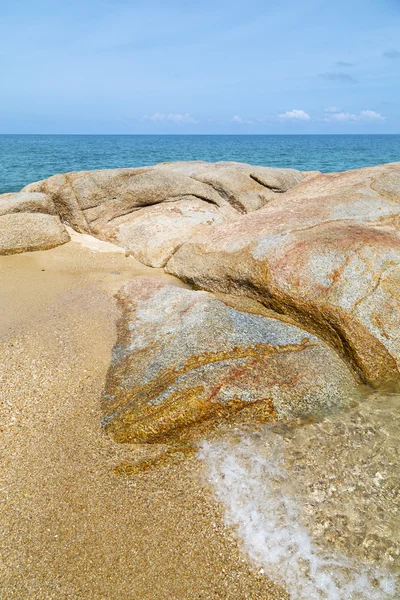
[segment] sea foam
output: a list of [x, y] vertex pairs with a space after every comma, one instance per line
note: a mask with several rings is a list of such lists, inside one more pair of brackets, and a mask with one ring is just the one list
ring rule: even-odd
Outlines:
[[262, 568], [269, 578], [286, 589], [293, 600], [382, 600], [399, 597], [395, 577], [381, 569], [364, 564], [338, 553], [325, 550], [316, 545], [302, 522], [302, 506], [289, 475], [284, 466], [284, 443], [281, 436], [268, 430], [262, 430], [259, 434], [243, 433], [235, 440], [204, 441], [198, 455], [205, 462], [208, 479], [215, 491], [217, 497], [225, 507], [226, 524], [235, 526], [243, 548], [252, 562]]

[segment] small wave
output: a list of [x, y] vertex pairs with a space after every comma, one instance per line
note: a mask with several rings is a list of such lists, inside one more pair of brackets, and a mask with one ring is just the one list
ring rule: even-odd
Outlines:
[[317, 546], [302, 523], [302, 509], [289, 476], [283, 465], [284, 443], [280, 436], [268, 430], [263, 430], [262, 435], [242, 433], [237, 441], [229, 439], [203, 443], [198, 455], [205, 463], [209, 480], [218, 498], [226, 509], [225, 517], [227, 524], [235, 526], [244, 549], [254, 563], [263, 568], [269, 578], [286, 589], [294, 600], [383, 600], [399, 597], [395, 578], [382, 569], [366, 565], [338, 553], [325, 551]]

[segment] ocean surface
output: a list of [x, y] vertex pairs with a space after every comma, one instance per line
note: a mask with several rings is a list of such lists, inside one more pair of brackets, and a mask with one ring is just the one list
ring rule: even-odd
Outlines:
[[302, 170], [339, 171], [390, 162], [400, 161], [400, 135], [0, 135], [0, 193], [17, 191], [29, 183], [63, 172], [96, 169], [145, 166], [167, 161], [190, 160], [223, 161], [230, 160], [259, 165], [296, 168]]

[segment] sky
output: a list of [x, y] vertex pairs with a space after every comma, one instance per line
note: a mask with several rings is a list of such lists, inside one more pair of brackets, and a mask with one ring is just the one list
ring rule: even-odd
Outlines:
[[0, 133], [233, 134], [400, 133], [400, 0], [289, 0], [203, 1], [162, 0], [0, 0]]

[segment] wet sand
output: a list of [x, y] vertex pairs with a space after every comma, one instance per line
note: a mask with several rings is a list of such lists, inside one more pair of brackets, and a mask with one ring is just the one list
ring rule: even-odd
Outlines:
[[145, 449], [116, 444], [102, 432], [99, 400], [116, 333], [117, 306], [112, 296], [126, 280], [138, 275], [156, 276], [180, 284], [160, 270], [147, 268], [120, 253], [93, 252], [74, 241], [53, 250], [0, 258], [0, 328], [1, 484], [0, 533], [1, 538], [0, 597], [7, 599], [122, 599], [149, 600], [234, 599], [265, 600], [288, 598], [245, 560], [237, 546], [233, 532], [224, 526], [221, 508], [213, 498], [203, 476], [202, 465], [195, 457], [128, 478], [117, 476], [113, 471], [120, 463], [145, 453]]

